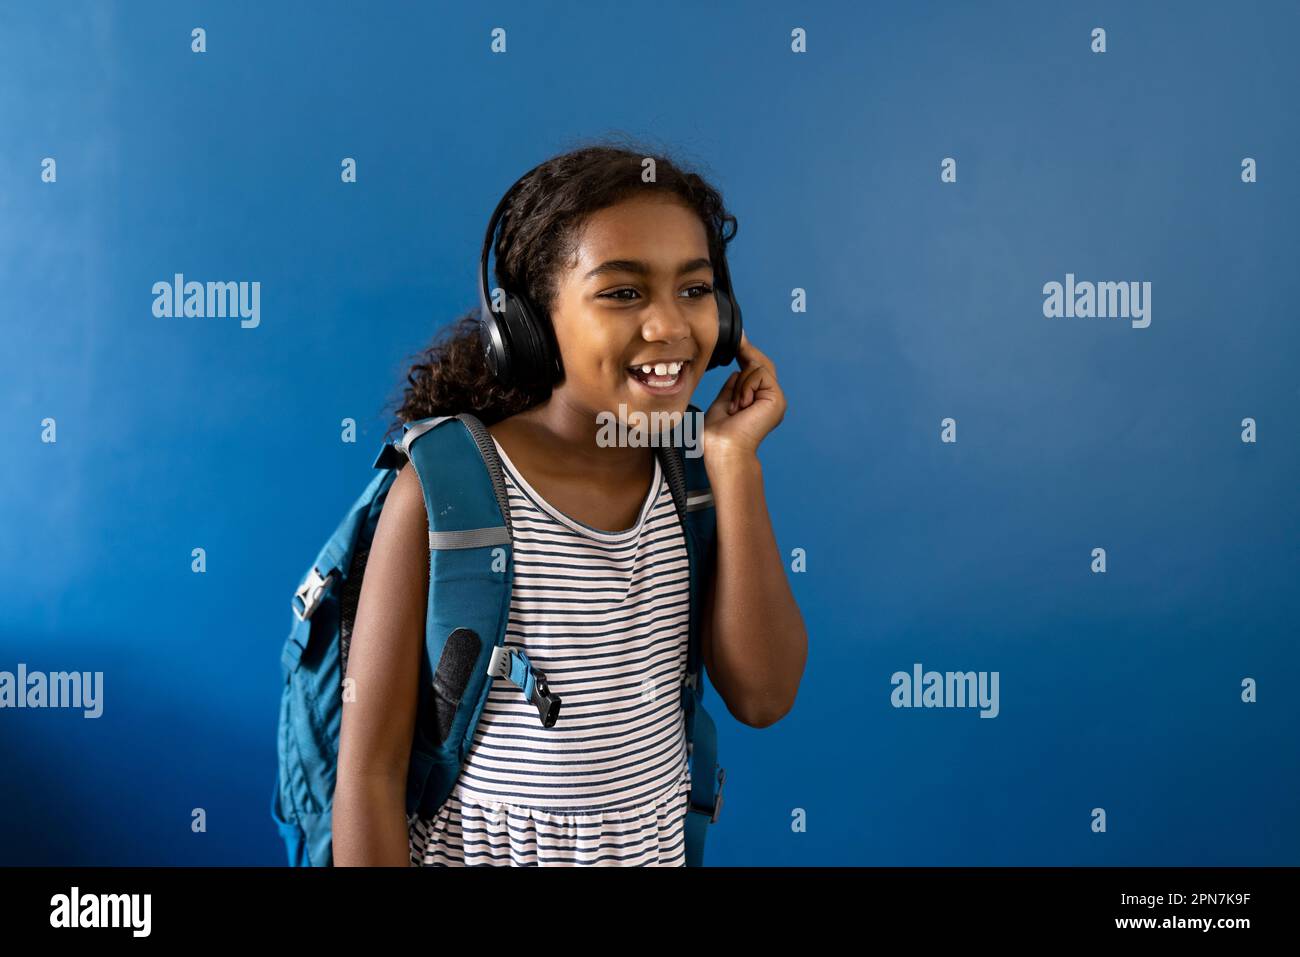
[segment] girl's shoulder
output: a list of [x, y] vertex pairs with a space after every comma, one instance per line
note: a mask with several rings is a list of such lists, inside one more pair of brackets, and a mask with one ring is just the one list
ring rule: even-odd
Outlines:
[[530, 443], [530, 434], [528, 429], [519, 429], [511, 416], [486, 427], [490, 434], [517, 470], [529, 475], [536, 475], [540, 473], [549, 473], [551, 463], [545, 460], [545, 456], [533, 449]]

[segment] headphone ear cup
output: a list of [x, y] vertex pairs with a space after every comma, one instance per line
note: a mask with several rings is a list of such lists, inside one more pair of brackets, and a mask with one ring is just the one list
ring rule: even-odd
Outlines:
[[712, 355], [705, 370], [727, 365], [735, 360], [741, 333], [741, 319], [739, 309], [726, 291], [715, 288], [715, 296], [717, 300], [719, 321], [719, 335]]
[[[487, 310], [480, 313], [480, 340], [486, 365], [495, 379], [503, 385], [508, 385], [511, 379], [512, 371], [511, 355], [512, 351], [509, 340], [509, 332], [503, 313]], [[507, 297], [506, 302], [507, 308], [509, 301]]]
[[515, 375], [519, 385], [536, 389], [555, 384], [557, 368], [557, 357], [544, 323], [534, 306], [525, 296], [511, 297], [512, 315], [518, 346], [515, 357]]

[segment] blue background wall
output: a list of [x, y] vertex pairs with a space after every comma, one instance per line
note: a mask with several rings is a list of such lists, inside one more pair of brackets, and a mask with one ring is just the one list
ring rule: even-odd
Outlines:
[[[502, 190], [528, 167], [584, 138], [625, 130], [704, 168], [740, 220], [730, 259], [751, 339], [777, 362], [790, 411], [760, 450], [779, 546], [808, 550], [808, 572], [790, 576], [811, 636], [807, 671], [794, 712], [764, 731], [737, 724], [710, 689], [727, 775], [725, 812], [709, 836], [711, 864], [1300, 864], [1297, 654], [1297, 251], [1297, 7], [1292, 4], [886, 5], [761, 3], [491, 4], [7, 3], [0, 11], [0, 449], [0, 669], [104, 671], [105, 711], [96, 721], [63, 710], [0, 710], [0, 863], [282, 863], [269, 813], [282, 644], [293, 590], [320, 543], [367, 480], [407, 358], [475, 300], [473, 270], [486, 219]], [[1044, 318], [1042, 285], [1070, 272], [1082, 279], [1152, 281], [1152, 322]], [[179, 271], [196, 280], [260, 280], [262, 321], [153, 318], [151, 285]], [[892, 673], [924, 668], [1000, 672], [1000, 714], [890, 707]], [[715, 369], [694, 398], [707, 405], [727, 374]], [[488, 52], [494, 26], [508, 29], [508, 54]], [[342, 157], [358, 159], [358, 183], [340, 183]], [[192, 27], [207, 28], [208, 53], [190, 53]], [[1090, 573], [1092, 548], [1107, 548], [1108, 573]], [[1258, 679], [1259, 703], [1240, 701], [1242, 678]], [[807, 29], [808, 53], [790, 52], [791, 28]], [[1240, 181], [1244, 156], [1259, 161], [1259, 183]], [[957, 158], [958, 182], [940, 183], [942, 158]], [[1108, 30], [1108, 53], [1089, 51], [1094, 26]], [[346, 416], [361, 425], [356, 445], [338, 439]], [[57, 444], [39, 441], [44, 417], [58, 419]], [[958, 420], [957, 444], [939, 442], [945, 416]], [[208, 832], [190, 833], [193, 807], [208, 810]], [[808, 313], [790, 312], [792, 288], [807, 289]], [[207, 574], [190, 572], [193, 547], [207, 549]], [[40, 182], [45, 156], [58, 160], [58, 183]], [[1258, 443], [1240, 441], [1245, 416], [1258, 421]], [[1091, 832], [1092, 808], [1107, 809], [1107, 833]]]

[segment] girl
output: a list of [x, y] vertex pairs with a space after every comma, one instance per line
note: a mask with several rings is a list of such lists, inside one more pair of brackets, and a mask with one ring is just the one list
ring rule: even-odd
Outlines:
[[[655, 181], [643, 181], [645, 152], [599, 144], [557, 156], [535, 169], [508, 195], [495, 248], [498, 286], [523, 292], [542, 309], [562, 370], [551, 385], [522, 387], [497, 382], [483, 358], [476, 313], [464, 317], [409, 371], [400, 422], [470, 410], [488, 427], [503, 463], [514, 532], [515, 579], [505, 643], [523, 649], [565, 704], [557, 725], [546, 729], [515, 687], [495, 678], [454, 792], [432, 818], [406, 817], [404, 799], [423, 649], [429, 568], [427, 517], [418, 477], [406, 467], [395, 478], [375, 533], [353, 629], [348, 675], [357, 682], [355, 700], [344, 703], [333, 817], [334, 856], [338, 865], [682, 865], [689, 779], [682, 712], [677, 691], [685, 672], [688, 634], [688, 565], [680, 523], [653, 447], [607, 447], [597, 441], [601, 412], [684, 413], [719, 336], [714, 267], [736, 228], [717, 190], [663, 156], [655, 156]], [[757, 446], [784, 416], [786, 404], [772, 362], [741, 335], [738, 363], [704, 417], [703, 454], [717, 513], [717, 558], [702, 619], [701, 652], [708, 678], [734, 717], [753, 728], [770, 725], [791, 709], [806, 660], [806, 633], [767, 517]]]

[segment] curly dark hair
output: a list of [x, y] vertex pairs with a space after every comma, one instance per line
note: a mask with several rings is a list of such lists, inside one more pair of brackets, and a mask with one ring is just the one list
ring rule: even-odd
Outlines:
[[[607, 138], [557, 155], [541, 164], [521, 183], [505, 207], [494, 251], [496, 285], [524, 291], [548, 316], [554, 304], [563, 265], [575, 251], [577, 237], [587, 217], [640, 192], [672, 193], [697, 213], [705, 226], [711, 256], [716, 262], [736, 233], [737, 219], [726, 210], [721, 193], [698, 174], [660, 152]], [[480, 342], [477, 306], [442, 329], [427, 348], [417, 355], [406, 376], [406, 386], [387, 436], [406, 422], [469, 411], [489, 425], [547, 400], [551, 387], [532, 391], [501, 386], [488, 370]], [[643, 181], [645, 159], [654, 159], [655, 182]]]

